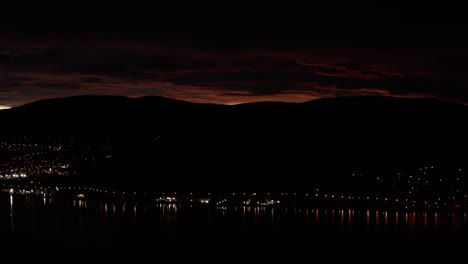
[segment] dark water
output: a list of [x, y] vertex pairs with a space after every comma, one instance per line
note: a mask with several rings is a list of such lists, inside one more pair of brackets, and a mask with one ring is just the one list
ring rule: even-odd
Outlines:
[[178, 252], [174, 257], [185, 252], [195, 252], [207, 254], [214, 252], [235, 255], [248, 252], [259, 255], [264, 254], [272, 258], [286, 255], [309, 254], [356, 252], [367, 254], [395, 255], [400, 254], [431, 254], [452, 255], [465, 251], [468, 239], [468, 222], [466, 213], [403, 212], [389, 211], [334, 209], [306, 209], [292, 208], [286, 209], [254, 207], [213, 208], [182, 206], [148, 203], [99, 201], [63, 200], [2, 194], [0, 198], [0, 223], [1, 249], [31, 249], [48, 250], [73, 249], [85, 253], [89, 250], [98, 249], [107, 252], [144, 252], [152, 254], [158, 252]]

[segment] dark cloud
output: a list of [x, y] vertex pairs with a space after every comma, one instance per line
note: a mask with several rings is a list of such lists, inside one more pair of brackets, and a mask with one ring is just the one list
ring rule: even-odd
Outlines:
[[61, 90], [79, 90], [84, 88], [83, 86], [78, 83], [68, 82], [50, 82], [44, 81], [42, 82], [32, 83], [31, 86], [37, 88], [37, 89], [56, 90], [56, 89]]
[[419, 97], [430, 96], [452, 101], [468, 103], [467, 65], [468, 51], [468, 20], [466, 4], [385, 5], [378, 3], [340, 3], [333, 1], [315, 2], [312, 7], [298, 3], [250, 2], [211, 3], [168, 1], [114, 3], [110, 4], [45, 0], [29, 1], [10, 1], [1, 7], [0, 15], [0, 104], [16, 105], [39, 99], [85, 93], [138, 96], [154, 94], [197, 102], [235, 103], [259, 100], [302, 101], [323, 97], [350, 95], [377, 95]]
[[83, 77], [85, 78], [81, 78], [80, 81], [81, 82], [83, 83], [96, 84], [104, 83], [104, 80], [100, 78], [94, 77]]
[[[356, 56], [336, 55], [333, 50], [321, 49], [321, 57], [317, 58], [306, 51], [299, 53], [288, 50], [270, 50], [259, 54], [255, 49], [232, 54], [204, 53], [191, 50], [173, 51], [168, 55], [164, 49], [155, 48], [141, 52], [135, 52], [133, 45], [100, 53], [92, 46], [78, 51], [61, 47], [55, 49], [50, 47], [11, 52], [7, 60], [0, 62], [0, 67], [4, 68], [4, 74], [0, 79], [1, 92], [6, 93], [4, 103], [16, 104], [43, 98], [88, 93], [139, 96], [153, 94], [200, 102], [214, 102], [225, 103], [260, 100], [304, 101], [314, 98], [347, 95], [386, 95], [416, 97], [429, 96], [460, 102], [468, 101], [467, 86], [462, 65], [458, 60], [440, 60], [440, 56], [432, 56], [433, 66], [428, 68], [427, 63], [432, 58], [426, 58], [420, 62], [416, 59], [411, 59], [410, 65], [405, 61], [406, 55], [402, 54], [397, 59], [390, 53], [381, 52], [377, 59], [367, 53], [355, 60]], [[437, 70], [451, 63], [460, 73]], [[430, 53], [415, 55], [418, 59]], [[308, 59], [297, 59], [304, 56]]]
[[459, 55], [461, 56], [454, 56], [442, 57], [436, 58], [436, 61], [437, 65], [444, 69], [451, 71], [455, 70], [456, 71], [461, 70], [465, 71], [468, 70], [468, 56], [464, 55]]

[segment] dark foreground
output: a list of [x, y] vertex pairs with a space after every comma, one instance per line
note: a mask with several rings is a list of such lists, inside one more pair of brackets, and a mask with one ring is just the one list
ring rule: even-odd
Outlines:
[[[102, 255], [107, 259], [118, 259], [124, 256], [162, 258], [176, 260], [182, 260], [186, 258], [226, 262], [236, 259], [247, 261], [252, 257], [275, 260], [300, 258], [304, 256], [310, 259], [325, 254], [330, 260], [337, 258], [376, 256], [386, 257], [411, 256], [421, 258], [436, 255], [447, 259], [463, 253], [468, 243], [467, 215], [463, 213], [438, 213], [327, 209], [303, 209], [295, 208], [285, 209], [262, 207], [213, 208], [181, 206], [155, 203], [134, 203], [74, 200], [59, 200], [1, 194], [0, 203], [0, 222], [1, 248], [9, 253], [5, 257], [18, 256], [16, 252], [35, 252], [52, 256], [58, 256], [71, 252], [79, 257], [95, 254]], [[34, 254], [23, 254], [20, 259], [34, 258]]]

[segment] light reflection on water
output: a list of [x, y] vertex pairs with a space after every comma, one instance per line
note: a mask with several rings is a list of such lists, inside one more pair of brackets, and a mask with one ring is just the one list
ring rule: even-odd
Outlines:
[[13, 231], [15, 230], [14, 217], [14, 210], [13, 195], [10, 194], [9, 198], [10, 202], [10, 218], [11, 230]]
[[13, 231], [24, 230], [29, 231], [39, 229], [52, 219], [66, 228], [73, 229], [75, 225], [81, 231], [96, 227], [103, 228], [107, 226], [139, 226], [143, 228], [158, 226], [162, 228], [175, 228], [180, 225], [186, 225], [190, 223], [209, 224], [228, 223], [238, 225], [278, 226], [282, 223], [304, 226], [334, 228], [338, 230], [350, 230], [361, 229], [369, 231], [376, 230], [459, 230], [468, 225], [466, 213], [444, 212], [410, 212], [385, 210], [316, 208], [312, 209], [297, 208], [245, 207], [240, 208], [228, 207], [211, 208], [183, 205], [134, 202], [104, 201], [88, 201], [80, 199], [68, 200], [49, 199], [11, 195], [0, 199], [0, 230], [9, 229]]

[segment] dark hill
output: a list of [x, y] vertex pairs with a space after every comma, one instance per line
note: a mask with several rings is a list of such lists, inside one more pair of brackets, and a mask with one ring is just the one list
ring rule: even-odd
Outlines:
[[16, 132], [43, 133], [83, 134], [90, 133], [118, 134], [125, 127], [137, 133], [144, 131], [151, 133], [174, 132], [187, 133], [194, 132], [214, 133], [218, 129], [225, 133], [239, 132], [254, 133], [262, 131], [270, 133], [298, 133], [339, 128], [345, 132], [364, 130], [378, 126], [406, 130], [416, 127], [434, 128], [452, 130], [463, 125], [467, 112], [466, 107], [430, 99], [401, 99], [385, 97], [353, 97], [316, 100], [300, 104], [277, 103], [253, 103], [230, 106], [207, 104], [196, 104], [160, 97], [145, 97], [133, 99], [125, 97], [111, 96], [78, 96], [69, 98], [51, 99], [32, 103], [0, 112], [0, 117], [5, 126], [4, 131]]
[[[464, 105], [451, 104], [431, 99], [406, 99], [382, 97], [354, 97], [316, 100], [304, 103], [255, 103], [231, 106], [207, 104], [196, 104], [159, 97], [146, 97], [134, 99], [123, 97], [95, 96], [81, 96], [67, 98], [46, 100], [0, 112], [1, 134], [27, 135], [102, 135], [118, 137], [120, 142], [112, 169], [114, 174], [131, 176], [142, 181], [149, 179], [145, 175], [151, 175], [160, 181], [185, 182], [188, 186], [199, 183], [211, 183], [221, 187], [252, 180], [265, 184], [267, 182], [282, 185], [282, 180], [289, 179], [288, 183], [305, 184], [302, 180], [317, 174], [324, 175], [342, 173], [355, 170], [378, 171], [382, 169], [410, 167], [430, 163], [457, 166], [468, 162], [468, 110]], [[157, 135], [164, 135], [163, 139], [156, 145], [149, 143]]]

